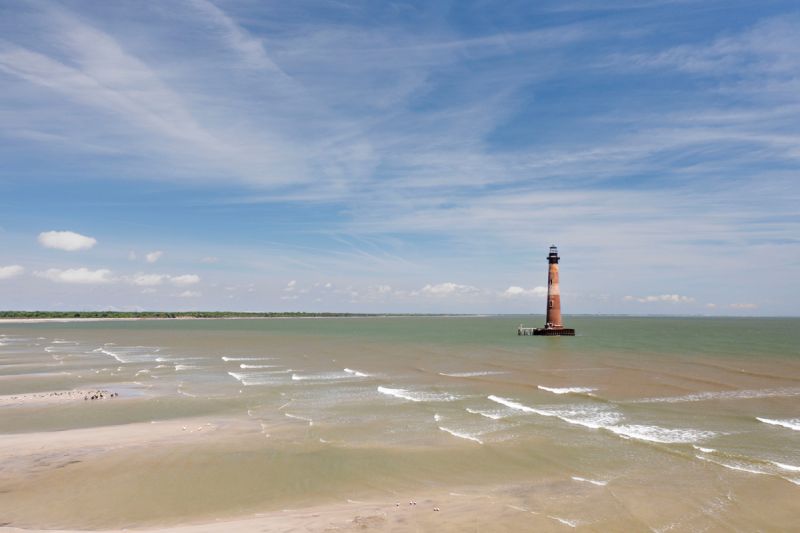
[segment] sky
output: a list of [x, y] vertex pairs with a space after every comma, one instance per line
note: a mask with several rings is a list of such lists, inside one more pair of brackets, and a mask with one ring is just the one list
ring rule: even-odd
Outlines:
[[563, 314], [592, 313], [764, 316], [800, 316], [800, 5], [793, 1], [687, 0], [420, 1], [410, 2], [203, 0], [151, 1], [0, 1], [0, 310], [209, 310], [464, 313], [544, 313], [548, 245], [560, 247]]

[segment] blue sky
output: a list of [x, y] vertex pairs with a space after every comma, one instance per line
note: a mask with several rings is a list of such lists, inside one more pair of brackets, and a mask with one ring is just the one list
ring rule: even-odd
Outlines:
[[796, 2], [684, 1], [397, 2], [177, 0], [173, 2], [1, 2], [0, 15], [0, 309], [187, 309], [516, 313], [543, 312], [547, 246], [556, 242], [561, 252], [564, 313], [800, 315], [800, 7]]

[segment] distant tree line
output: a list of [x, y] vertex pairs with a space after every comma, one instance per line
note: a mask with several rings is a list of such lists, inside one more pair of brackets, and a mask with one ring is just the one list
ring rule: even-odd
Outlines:
[[307, 312], [240, 312], [218, 311], [196, 311], [178, 312], [156, 311], [135, 311], [131, 312], [121, 311], [0, 311], [0, 319], [21, 318], [39, 319], [50, 318], [178, 318], [284, 318], [288, 317], [299, 318], [307, 317], [311, 318], [318, 317], [363, 317], [386, 316], [422, 316], [410, 314], [369, 314], [363, 313]]

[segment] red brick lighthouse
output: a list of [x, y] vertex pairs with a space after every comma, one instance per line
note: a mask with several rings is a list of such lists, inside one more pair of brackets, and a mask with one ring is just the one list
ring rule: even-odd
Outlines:
[[575, 330], [570, 328], [564, 328], [562, 320], [559, 281], [559, 258], [557, 247], [553, 244], [549, 250], [548, 261], [549, 265], [548, 276], [548, 283], [547, 304], [545, 324], [543, 328], [526, 328], [520, 327], [518, 331], [518, 335], [564, 336], [575, 336]]

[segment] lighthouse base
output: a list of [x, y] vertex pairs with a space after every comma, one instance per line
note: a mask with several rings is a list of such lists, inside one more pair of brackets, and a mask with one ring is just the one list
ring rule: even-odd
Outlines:
[[575, 336], [575, 330], [571, 328], [532, 328], [519, 326], [518, 331], [518, 336]]

